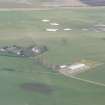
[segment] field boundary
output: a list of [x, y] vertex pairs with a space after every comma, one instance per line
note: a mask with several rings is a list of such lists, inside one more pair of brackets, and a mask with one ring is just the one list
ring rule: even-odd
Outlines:
[[59, 9], [57, 10], [63, 9], [67, 10], [72, 9], [78, 10], [79, 9], [97, 9], [97, 8], [101, 9], [105, 8], [105, 6], [92, 6], [94, 7], [90, 6], [69, 6], [67, 7], [49, 7], [35, 8], [0, 8], [0, 11], [36, 11], [40, 10], [38, 11], [42, 10], [40, 11], [49, 10], [54, 10]]
[[52, 8], [0, 8], [0, 11], [35, 11], [39, 10], [43, 11], [46, 10], [50, 10]]

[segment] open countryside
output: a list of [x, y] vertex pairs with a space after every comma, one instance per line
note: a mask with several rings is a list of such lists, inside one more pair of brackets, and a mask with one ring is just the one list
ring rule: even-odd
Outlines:
[[63, 0], [59, 1], [49, 0], [42, 1], [34, 0], [4, 0], [0, 0], [0, 94], [0, 105], [104, 105], [105, 103], [105, 47], [105, 14], [104, 0], [70, 0]]

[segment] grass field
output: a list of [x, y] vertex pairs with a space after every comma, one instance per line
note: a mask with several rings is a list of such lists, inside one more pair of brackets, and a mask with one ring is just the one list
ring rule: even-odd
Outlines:
[[[85, 9], [79, 8], [81, 9], [71, 9], [65, 10], [65, 9], [38, 11], [28, 11], [30, 12], [24, 11], [0, 11], [0, 46], [10, 45], [14, 45], [14, 44], [22, 46], [28, 46], [36, 43], [40, 45], [46, 45], [48, 48], [48, 52], [43, 55], [43, 56], [49, 63], [54, 64], [70, 64], [76, 62], [80, 60], [90, 60], [104, 64], [81, 74], [77, 75], [78, 78], [84, 79], [105, 84], [105, 45], [105, 32], [98, 32], [91, 30], [86, 31], [80, 30], [83, 28], [92, 27], [97, 24], [105, 24], [105, 13], [104, 15], [105, 9], [103, 8], [83, 8]], [[105, 86], [98, 85], [85, 82], [64, 76], [60, 74], [35, 63], [35, 58], [20, 58], [16, 57], [0, 56], [0, 105], [104, 105], [105, 101]], [[45, 84], [50, 86], [54, 90], [50, 94], [46, 94], [42, 92], [36, 91], [30, 91], [22, 89], [21, 85], [25, 83], [40, 83]], [[57, 26], [60, 29], [56, 32], [48, 32], [44, 29], [51, 27], [48, 23], [41, 22], [42, 19], [49, 19], [53, 22], [57, 22], [61, 25]], [[67, 27], [72, 28], [72, 31], [64, 31], [62, 30]]]

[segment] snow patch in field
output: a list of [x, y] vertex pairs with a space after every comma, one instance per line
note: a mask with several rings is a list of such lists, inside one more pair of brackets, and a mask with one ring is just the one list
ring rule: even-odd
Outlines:
[[50, 25], [56, 26], [60, 25], [57, 23], [50, 23]]
[[46, 19], [44, 19], [40, 21], [44, 22], [50, 22], [50, 20]]
[[46, 31], [53, 32], [55, 32], [59, 29], [53, 29], [47, 28]]
[[73, 29], [69, 28], [65, 28], [64, 31], [71, 31]]

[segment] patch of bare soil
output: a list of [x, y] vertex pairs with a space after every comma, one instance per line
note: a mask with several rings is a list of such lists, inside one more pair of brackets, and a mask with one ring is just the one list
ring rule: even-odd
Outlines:
[[24, 90], [31, 92], [39, 92], [45, 94], [49, 94], [53, 92], [53, 88], [50, 86], [45, 84], [37, 83], [25, 83], [19, 86]]

